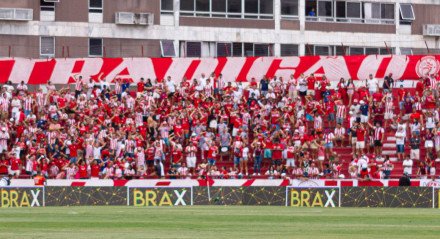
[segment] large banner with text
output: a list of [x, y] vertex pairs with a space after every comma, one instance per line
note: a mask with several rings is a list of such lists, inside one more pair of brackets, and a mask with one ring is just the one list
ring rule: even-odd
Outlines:
[[44, 206], [44, 187], [4, 187], [0, 189], [0, 207], [37, 207]]
[[304, 187], [287, 187], [265, 186], [246, 187], [220, 186], [208, 187], [204, 186], [184, 187], [124, 187], [77, 187], [47, 186], [45, 187], [0, 187], [0, 207], [29, 207], [52, 206], [117, 206], [154, 207], [166, 207], [200, 205], [223, 205], [276, 206], [303, 207], [392, 207], [413, 208], [440, 208], [440, 188], [434, 187]]
[[170, 75], [175, 82], [185, 79], [199, 78], [203, 72], [208, 77], [212, 72], [217, 75], [222, 74], [225, 81], [247, 82], [254, 78], [259, 79], [263, 76], [271, 77], [276, 76], [288, 78], [292, 75], [297, 79], [302, 74], [308, 75], [313, 73], [319, 76], [326, 75], [329, 80], [338, 81], [341, 77], [364, 80], [371, 74], [378, 78], [382, 78], [392, 72], [394, 79], [414, 80], [426, 75], [438, 73], [440, 68], [440, 56], [420, 55], [415, 56], [397, 55], [362, 55], [358, 56], [314, 56], [292, 57], [242, 57], [220, 58], [82, 58], [78, 59], [72, 58], [41, 59], [9, 58], [0, 59], [0, 83], [11, 81], [15, 83], [24, 82], [30, 84], [46, 84], [49, 80], [54, 84], [63, 84], [75, 82], [75, 75], [96, 81], [105, 80], [111, 82], [116, 78], [126, 79], [136, 83], [141, 77], [161, 81]]

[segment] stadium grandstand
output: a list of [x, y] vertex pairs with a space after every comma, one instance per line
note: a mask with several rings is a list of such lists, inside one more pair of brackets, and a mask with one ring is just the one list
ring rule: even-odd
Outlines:
[[439, 82], [440, 16], [440, 2], [432, 0], [379, 0], [355, 1], [321, 0], [80, 0], [0, 0], [0, 80], [3, 84], [1, 90], [0, 174], [20, 178], [31, 178], [39, 173], [49, 179], [109, 179], [206, 178], [231, 179], [246, 178], [269, 179], [336, 179], [347, 178], [364, 180], [399, 178], [404, 174], [420, 179], [437, 178], [440, 153]]

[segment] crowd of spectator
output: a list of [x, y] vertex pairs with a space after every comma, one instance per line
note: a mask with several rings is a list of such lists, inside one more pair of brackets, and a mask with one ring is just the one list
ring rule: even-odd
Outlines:
[[[0, 156], [0, 174], [9, 174], [16, 178], [26, 175], [34, 176], [40, 173], [46, 178], [69, 179], [103, 178], [107, 179], [160, 178], [190, 178], [198, 177], [233, 178], [256, 177], [279, 178], [354, 178], [369, 179], [389, 178], [393, 169], [393, 163], [389, 155], [383, 155], [382, 148], [387, 134], [395, 137], [397, 160], [402, 162], [404, 172], [411, 176], [425, 178], [436, 174], [435, 168], [436, 158], [440, 153], [440, 134], [438, 94], [438, 75], [429, 75], [418, 80], [413, 91], [403, 88], [403, 81], [394, 81], [391, 74], [380, 80], [370, 75], [368, 79], [355, 82], [342, 78], [334, 85], [324, 76], [302, 75], [298, 78], [264, 77], [258, 81], [254, 78], [245, 83], [228, 81], [215, 73], [208, 76], [204, 74], [192, 80], [184, 79], [176, 81], [170, 77], [160, 81], [141, 78], [136, 84], [129, 79], [104, 79], [101, 74], [98, 81], [88, 80], [76, 74], [74, 84], [56, 87], [50, 83], [31, 91], [24, 82], [14, 86], [9, 82], [1, 87]], [[352, 161], [346, 165], [334, 148], [345, 148], [352, 151]], [[425, 157], [421, 158], [421, 144], [426, 150]], [[410, 146], [410, 154], [404, 148]], [[345, 169], [349, 175], [342, 174]], [[415, 164], [418, 170], [413, 172]]]

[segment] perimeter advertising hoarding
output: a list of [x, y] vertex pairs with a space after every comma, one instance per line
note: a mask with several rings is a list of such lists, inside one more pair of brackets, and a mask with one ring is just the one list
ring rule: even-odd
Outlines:
[[340, 187], [330, 187], [310, 188], [286, 187], [286, 206], [297, 207], [340, 207]]
[[146, 188], [140, 187], [132, 188], [128, 187], [128, 205], [137, 206], [181, 206], [192, 205], [192, 199], [193, 193], [191, 187], [144, 187]]
[[0, 207], [37, 207], [44, 206], [44, 187], [2, 187], [0, 190]]
[[433, 187], [342, 187], [341, 192], [341, 207], [393, 207], [416, 208], [432, 208], [433, 204]]
[[194, 187], [194, 205], [274, 205], [281, 206], [285, 205], [285, 187], [265, 187], [253, 186], [251, 187], [210, 187], [209, 192], [207, 187]]
[[433, 208], [440, 209], [440, 187], [434, 187], [433, 190]]
[[45, 202], [46, 206], [95, 206], [118, 205], [127, 205], [127, 187], [50, 187], [45, 187]]

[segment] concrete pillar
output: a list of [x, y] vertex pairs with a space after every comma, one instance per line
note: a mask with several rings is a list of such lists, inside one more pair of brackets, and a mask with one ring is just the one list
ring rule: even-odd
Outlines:
[[274, 49], [274, 56], [279, 57], [280, 55], [280, 42], [279, 44], [280, 36], [279, 38], [280, 30], [281, 12], [281, 0], [274, 0], [274, 12], [275, 30], [275, 36]]
[[305, 47], [306, 42], [305, 41], [305, 0], [299, 0], [299, 8], [298, 12], [300, 25], [300, 29], [299, 54], [301, 56], [305, 55], [306, 50]]

